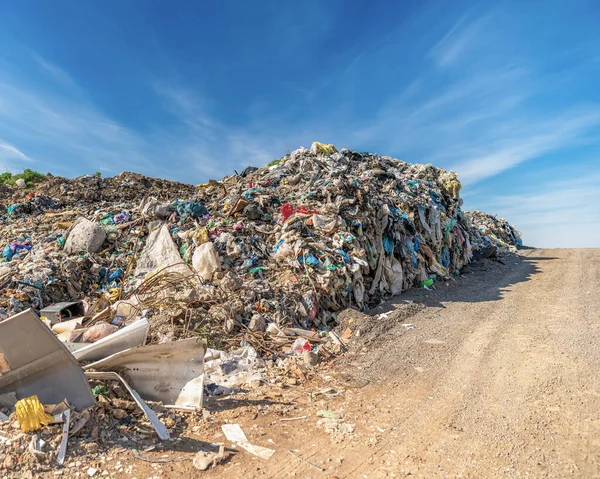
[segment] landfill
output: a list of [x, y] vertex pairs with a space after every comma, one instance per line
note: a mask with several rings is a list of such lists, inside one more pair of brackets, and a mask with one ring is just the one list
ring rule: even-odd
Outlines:
[[469, 223], [473, 242], [478, 250], [482, 250], [489, 246], [493, 246], [493, 252], [501, 252], [512, 251], [517, 247], [523, 246], [521, 233], [505, 219], [475, 210], [476, 211], [465, 211], [466, 218]]
[[[10, 331], [22, 316], [49, 329], [35, 350], [20, 355], [7, 335], [0, 335], [0, 399], [9, 394], [13, 400], [0, 404], [0, 411], [15, 424], [27, 424], [22, 433], [63, 434], [60, 452], [46, 453], [41, 442], [30, 443], [34, 462], [64, 459], [69, 441], [63, 437], [87, 434], [108, 439], [112, 427], [140, 441], [168, 440], [172, 431], [194, 422], [206, 398], [234, 394], [243, 385], [256, 388], [275, 366], [278, 375], [306, 379], [313, 367], [346, 351], [345, 342], [334, 331], [339, 313], [350, 308], [366, 311], [413, 287], [428, 288], [458, 275], [463, 267], [478, 257], [499, 256], [522, 245], [520, 233], [506, 221], [477, 211], [462, 211], [461, 184], [456, 174], [430, 165], [412, 164], [393, 158], [314, 143], [310, 149], [300, 148], [263, 168], [249, 167], [238, 173], [195, 186], [126, 173], [107, 179], [97, 174], [71, 179], [48, 175], [30, 188], [2, 186], [0, 212], [1, 261], [0, 266], [0, 328]], [[86, 378], [84, 397], [95, 398], [93, 410], [72, 405], [82, 397], [56, 397], [66, 390], [58, 380], [46, 385], [42, 371], [58, 357], [72, 368], [81, 363], [77, 377]], [[214, 468], [228, 455], [221, 448], [195, 461]], [[0, 425], [0, 448], [12, 443]], [[19, 412], [36, 411], [36, 417], [19, 422]], [[243, 440], [236, 441], [249, 451], [264, 450]], [[76, 441], [76, 449], [95, 448], [86, 441]]]

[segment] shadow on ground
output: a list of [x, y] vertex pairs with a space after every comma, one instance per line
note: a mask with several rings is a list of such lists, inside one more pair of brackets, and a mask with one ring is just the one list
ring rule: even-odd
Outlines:
[[[338, 362], [341, 377], [348, 387], [361, 387], [374, 381], [381, 381], [398, 374], [416, 374], [410, 366], [414, 349], [435, 351], [448, 346], [446, 339], [426, 345], [421, 336], [431, 334], [431, 341], [439, 341], [436, 325], [443, 324], [447, 337], [466, 335], [472, 326], [462, 325], [460, 315], [453, 318], [450, 323], [446, 317], [441, 324], [438, 320], [451, 305], [500, 301], [513, 286], [530, 280], [541, 271], [543, 263], [560, 260], [553, 257], [540, 257], [534, 249], [517, 254], [506, 254], [500, 260], [486, 259], [471, 263], [465, 267], [459, 276], [450, 281], [436, 283], [432, 290], [413, 288], [373, 309], [366, 314], [353, 310], [346, 310], [338, 315], [340, 333], [350, 331], [349, 349], [351, 353]], [[412, 325], [416, 318], [420, 318], [418, 325]], [[416, 327], [417, 333], [406, 334]]]
[[423, 306], [444, 308], [444, 303], [451, 302], [484, 302], [501, 300], [505, 291], [516, 284], [527, 281], [540, 271], [539, 262], [559, 260], [554, 257], [543, 257], [535, 256], [535, 249], [530, 255], [508, 254], [498, 260], [492, 259], [485, 259], [474, 262], [464, 267], [459, 276], [448, 282], [437, 282], [432, 290], [413, 288], [369, 311], [369, 315], [391, 312], [411, 302], [422, 304]]

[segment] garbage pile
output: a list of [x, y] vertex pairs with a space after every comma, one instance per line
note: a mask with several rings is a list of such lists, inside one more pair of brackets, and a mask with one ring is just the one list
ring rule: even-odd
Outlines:
[[[409, 164], [397, 159], [314, 143], [310, 149], [301, 148], [264, 168], [249, 167], [240, 173], [193, 186], [126, 173], [107, 179], [95, 174], [73, 179], [48, 176], [33, 188], [5, 186], [0, 192], [0, 422], [0, 452], [7, 451], [4, 469], [27, 447], [33, 464], [64, 461], [67, 445], [72, 454], [89, 452], [97, 438], [108, 443], [113, 429], [150, 448], [157, 438], [164, 441], [186, 424], [180, 412], [194, 414], [201, 410], [205, 393], [212, 398], [236, 393], [241, 386], [255, 388], [264, 381], [268, 368], [275, 369], [291, 385], [310, 376], [312, 368], [346, 350], [345, 338], [334, 333], [338, 314], [350, 307], [364, 311], [413, 286], [426, 287], [455, 275], [475, 257], [502, 253], [520, 242], [520, 234], [505, 221], [477, 212], [463, 213], [457, 175], [429, 165]], [[237, 429], [228, 432], [243, 449], [265, 456], [274, 452], [249, 443]], [[225, 458], [223, 450], [198, 458], [198, 467], [209, 467]], [[350, 426], [328, 417], [326, 428], [350, 432]], [[50, 439], [57, 447], [44, 446]]]
[[464, 211], [465, 217], [469, 225], [473, 244], [478, 252], [489, 251], [494, 254], [498, 252], [514, 251], [518, 247], [523, 245], [521, 233], [514, 228], [507, 220], [482, 212], [476, 210], [474, 211]]
[[152, 196], [166, 200], [178, 197], [193, 197], [195, 190], [194, 186], [156, 178], [150, 178], [136, 173], [124, 172], [114, 177], [105, 178], [97, 174], [84, 176], [71, 179], [47, 175], [46, 180], [35, 187], [35, 196], [20, 188], [9, 188], [14, 200], [31, 201], [31, 197], [40, 197], [53, 198], [57, 205], [64, 207], [85, 204], [89, 205], [101, 203], [139, 202], [146, 196]]
[[493, 245], [500, 251], [519, 241], [517, 232], [506, 222], [475, 212], [466, 215], [461, 211], [460, 184], [455, 174], [429, 165], [411, 164], [389, 157], [351, 151], [317, 143], [309, 149], [301, 148], [262, 169], [250, 167], [238, 174], [194, 187], [128, 173], [106, 179], [93, 174], [72, 180], [50, 177], [24, 198], [25, 191], [15, 190], [0, 220], [0, 232], [4, 245], [0, 270], [0, 285], [5, 293], [0, 298], [0, 315], [9, 316], [30, 307], [38, 311], [51, 304], [66, 301], [83, 301], [89, 317], [109, 307], [105, 321], [113, 320], [119, 327], [141, 317], [150, 318], [152, 338], [224, 333], [264, 333], [268, 326], [328, 329], [335, 325], [337, 313], [349, 307], [365, 310], [406, 289], [450, 277], [471, 260], [475, 251]]

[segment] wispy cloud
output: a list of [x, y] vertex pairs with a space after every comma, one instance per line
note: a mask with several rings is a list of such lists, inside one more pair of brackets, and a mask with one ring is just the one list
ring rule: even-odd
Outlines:
[[491, 12], [477, 17], [463, 16], [428, 52], [442, 68], [424, 69], [407, 87], [384, 105], [368, 125], [359, 125], [353, 136], [365, 144], [375, 144], [389, 152], [415, 162], [428, 162], [457, 171], [464, 184], [472, 184], [499, 174], [530, 160], [584, 143], [600, 143], [597, 133], [600, 128], [600, 105], [592, 103], [562, 105], [556, 100], [561, 89], [565, 87], [565, 73], [546, 73], [537, 60], [503, 45], [509, 42], [505, 30], [510, 19]]
[[29, 162], [34, 161], [15, 146], [11, 144], [0, 139], [0, 161], [3, 162], [5, 166], [9, 165], [12, 160], [15, 160]]
[[[0, 162], [7, 168], [14, 170], [22, 169], [26, 163], [35, 163], [35, 168], [42, 170], [51, 168], [53, 173], [70, 176], [96, 171], [115, 174], [126, 169], [191, 182], [220, 177], [251, 164], [262, 166], [280, 155], [283, 141], [277, 141], [275, 131], [266, 125], [250, 124], [242, 129], [221, 123], [211, 112], [211, 101], [173, 81], [150, 82], [163, 108], [173, 118], [168, 127], [156, 126], [151, 134], [140, 132], [117, 122], [88, 100], [81, 89], [67, 72], [37, 55], [32, 54], [43, 82], [32, 83], [8, 71], [0, 72], [0, 131], [5, 139], [0, 140]], [[70, 88], [53, 88], [53, 84], [58, 85]]]
[[[578, 176], [567, 179], [546, 181], [533, 187], [528, 191], [517, 194], [495, 195], [481, 202], [481, 207], [488, 212], [507, 218], [523, 232], [525, 244], [540, 247], [600, 247], [600, 212], [595, 206], [597, 199], [600, 174], [591, 172], [580, 172]], [[565, 176], [571, 174], [570, 170], [564, 170]]]
[[191, 127], [206, 130], [214, 126], [214, 120], [208, 113], [209, 106], [207, 101], [201, 101], [198, 95], [183, 87], [172, 82], [164, 81], [154, 81], [152, 84], [154, 90], [158, 96], [162, 98], [164, 107], [171, 113], [176, 116], [183, 122]]
[[441, 40], [430, 49], [429, 54], [436, 62], [440, 66], [447, 67], [458, 63], [466, 53], [477, 48], [485, 37], [485, 28], [493, 18], [493, 14], [488, 14], [471, 21], [466, 15], [459, 19], [456, 23]]
[[203, 178], [214, 178], [233, 173], [234, 169], [241, 169], [251, 164], [261, 166], [273, 160], [279, 150], [273, 136], [274, 132], [266, 125], [260, 126], [249, 124], [243, 129], [224, 124], [210, 112], [210, 102], [188, 89], [174, 82], [154, 82], [155, 92], [162, 99], [163, 107], [179, 121], [170, 129], [172, 130], [157, 139], [165, 145], [170, 144], [171, 154], [186, 159], [186, 164]]
[[[52, 166], [65, 175], [74, 164], [79, 170], [83, 164], [91, 169], [103, 167], [116, 171], [124, 167], [135, 168], [147, 167], [148, 163], [144, 156], [145, 142], [133, 132], [114, 122], [93, 106], [80, 103], [79, 99], [54, 93], [44, 92], [44, 94], [24, 84], [2, 82], [0, 86], [0, 96], [3, 100], [0, 112], [0, 131], [14, 145], [27, 144], [31, 157], [36, 159], [40, 168], [48, 167], [52, 160]], [[13, 156], [13, 160], [26, 160], [25, 154]], [[14, 146], [14, 150], [19, 151], [18, 147]], [[62, 162], [55, 162], [60, 158]]]
[[466, 184], [473, 183], [482, 179], [494, 176], [523, 162], [537, 158], [546, 153], [558, 151], [566, 147], [573, 147], [590, 139], [589, 135], [597, 131], [600, 126], [600, 111], [592, 111], [563, 114], [558, 120], [546, 121], [537, 118], [534, 123], [529, 124], [515, 119], [508, 127], [510, 134], [505, 137], [491, 138], [484, 144], [479, 144], [482, 148], [479, 153], [465, 153], [465, 157], [462, 161], [455, 163], [455, 169], [460, 172], [461, 179]]
[[74, 81], [68, 73], [54, 64], [45, 60], [36, 53], [31, 51], [31, 56], [46, 73], [50, 75], [51, 78], [64, 86], [70, 88], [77, 88], [76, 82]]

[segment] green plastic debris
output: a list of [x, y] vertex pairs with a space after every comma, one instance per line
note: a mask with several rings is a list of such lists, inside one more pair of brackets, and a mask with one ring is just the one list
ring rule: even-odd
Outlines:
[[63, 248], [65, 244], [66, 241], [64, 237], [61, 237], [57, 238], [57, 243], [60, 248]]
[[421, 282], [420, 287], [423, 288], [432, 286], [434, 284], [434, 280], [431, 278], [430, 278], [426, 280]]
[[109, 225], [114, 224], [114, 215], [110, 214], [106, 214], [100, 221], [100, 223], [104, 225]]
[[249, 270], [249, 273], [252, 275], [261, 271], [264, 271], [265, 268], [263, 267], [254, 267]]
[[97, 385], [92, 389], [92, 393], [95, 398], [96, 398], [101, 395], [108, 397], [109, 395], [109, 389], [104, 385]]

